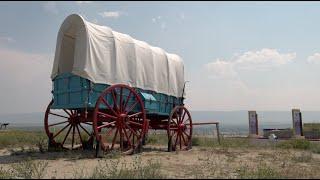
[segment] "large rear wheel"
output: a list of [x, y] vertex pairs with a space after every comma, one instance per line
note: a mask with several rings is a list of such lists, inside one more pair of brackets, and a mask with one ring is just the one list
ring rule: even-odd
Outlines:
[[125, 154], [131, 154], [141, 147], [143, 137], [144, 137], [147, 131], [147, 124], [146, 115], [143, 103], [140, 97], [136, 91], [132, 88], [126, 85], [118, 84], [117, 85], [113, 85], [106, 89], [99, 97], [96, 103], [93, 115], [93, 127], [97, 143], [97, 149], [96, 156], [101, 156], [103, 151], [111, 151], [115, 150]]

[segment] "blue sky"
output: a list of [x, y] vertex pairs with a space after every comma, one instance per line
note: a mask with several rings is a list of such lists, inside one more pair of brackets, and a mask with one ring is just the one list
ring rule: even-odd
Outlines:
[[185, 63], [185, 76], [190, 82], [187, 86], [187, 106], [193, 110], [289, 110], [293, 108], [300, 108], [304, 110], [320, 110], [319, 80], [320, 74], [320, 3], [316, 2], [0, 2], [0, 70], [1, 94], [0, 113], [18, 113], [43, 111], [50, 100], [51, 81], [50, 77], [57, 35], [60, 25], [67, 16], [73, 13], [79, 13], [89, 21], [110, 27], [116, 31], [128, 34], [137, 39], [145, 41], [154, 46], [160, 47], [171, 53], [175, 53], [181, 56]]

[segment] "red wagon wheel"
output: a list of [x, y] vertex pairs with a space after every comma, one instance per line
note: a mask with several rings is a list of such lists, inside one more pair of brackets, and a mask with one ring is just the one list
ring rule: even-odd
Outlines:
[[101, 149], [105, 151], [118, 150], [125, 154], [130, 154], [134, 152], [141, 144], [142, 139], [147, 131], [147, 123], [145, 111], [143, 103], [140, 97], [134, 89], [126, 85], [118, 84], [109, 87], [101, 94], [96, 103], [93, 115], [93, 127], [97, 142], [97, 152], [96, 156], [99, 156]]
[[176, 106], [172, 111], [169, 117], [167, 133], [168, 133], [168, 151], [174, 151], [178, 149], [181, 150], [186, 150], [191, 149], [192, 128], [192, 119], [190, 114], [188, 110], [183, 106]]
[[92, 123], [86, 122], [85, 118], [77, 110], [59, 109], [50, 109], [53, 103], [53, 99], [49, 104], [45, 113], [45, 117], [44, 121], [45, 131], [49, 139], [49, 147], [68, 149], [70, 150], [82, 148], [93, 148], [89, 147], [92, 142], [92, 133], [89, 133], [88, 129], [92, 128]]

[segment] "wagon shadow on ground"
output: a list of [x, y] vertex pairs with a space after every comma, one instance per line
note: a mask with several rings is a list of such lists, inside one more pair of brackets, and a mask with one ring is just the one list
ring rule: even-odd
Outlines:
[[17, 163], [28, 159], [37, 160], [57, 160], [62, 159], [66, 161], [75, 161], [81, 159], [95, 159], [94, 155], [94, 151], [87, 151], [73, 150], [75, 151], [71, 151], [51, 152], [44, 152], [42, 153], [38, 151], [15, 151], [4, 155], [0, 155], [0, 164], [6, 164]]

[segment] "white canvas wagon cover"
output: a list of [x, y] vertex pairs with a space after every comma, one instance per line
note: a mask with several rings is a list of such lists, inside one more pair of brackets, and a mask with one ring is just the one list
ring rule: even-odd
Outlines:
[[146, 90], [150, 90], [161, 93], [178, 97], [182, 97], [184, 82], [184, 67], [182, 59], [177, 55], [167, 53], [160, 48], [151, 46], [145, 42], [134, 39], [128, 35], [113, 31], [111, 28], [94, 24], [87, 21], [79, 15], [73, 14], [66, 18], [61, 26], [58, 34], [54, 62], [51, 77], [53, 80], [59, 74], [69, 72], [87, 79], [95, 83], [100, 83], [112, 85], [120, 83]]

